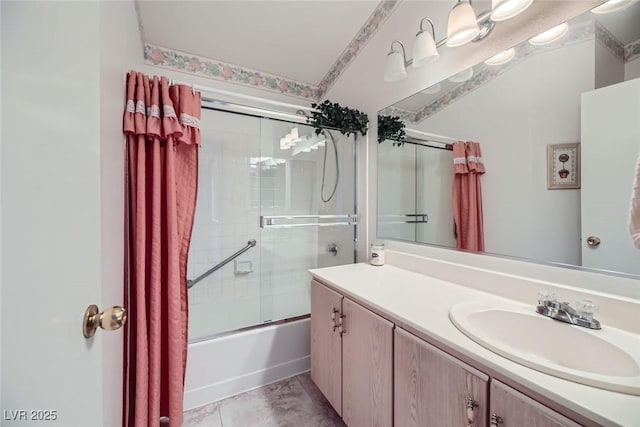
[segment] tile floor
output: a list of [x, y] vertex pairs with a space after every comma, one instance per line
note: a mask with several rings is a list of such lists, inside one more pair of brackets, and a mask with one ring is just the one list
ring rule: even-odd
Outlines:
[[269, 385], [198, 408], [185, 412], [184, 427], [339, 427], [347, 427], [340, 418], [311, 380], [309, 372]]

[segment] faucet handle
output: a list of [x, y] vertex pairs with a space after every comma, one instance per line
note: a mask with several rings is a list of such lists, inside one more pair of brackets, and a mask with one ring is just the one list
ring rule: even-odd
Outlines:
[[598, 305], [590, 300], [581, 300], [576, 302], [576, 308], [579, 316], [586, 320], [592, 320], [594, 316], [598, 311]]
[[556, 296], [553, 292], [545, 291], [539, 291], [538, 294], [538, 303], [542, 305], [549, 305], [546, 303], [551, 302], [555, 302], [556, 300]]

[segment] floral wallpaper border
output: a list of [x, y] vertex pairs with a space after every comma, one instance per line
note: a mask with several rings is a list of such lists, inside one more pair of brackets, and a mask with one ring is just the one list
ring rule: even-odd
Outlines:
[[382, 0], [371, 15], [339, 57], [319, 84], [319, 98], [325, 95], [335, 82], [360, 52], [375, 33], [391, 14], [402, 0]]
[[596, 22], [592, 20], [571, 27], [568, 35], [557, 42], [541, 46], [534, 46], [525, 41], [516, 48], [516, 57], [508, 63], [501, 66], [489, 66], [483, 63], [474, 66], [474, 74], [472, 78], [455, 86], [445, 93], [417, 111], [411, 111], [391, 106], [382, 110], [381, 114], [397, 116], [408, 123], [416, 124], [426, 119], [490, 81], [506, 71], [514, 67], [529, 57], [544, 52], [591, 39], [597, 38], [616, 55], [618, 55], [620, 42], [607, 32], [599, 32]]
[[144, 47], [144, 59], [147, 64], [166, 68], [214, 79], [253, 87], [311, 100], [318, 100], [318, 87], [261, 71], [255, 70], [208, 58], [161, 47], [146, 43]]
[[615, 36], [596, 20], [594, 20], [595, 26], [595, 35], [597, 40], [605, 47], [615, 56], [623, 62], [625, 62], [625, 47]]
[[626, 62], [630, 62], [638, 58], [640, 58], [640, 39], [625, 46], [625, 50], [624, 57]]

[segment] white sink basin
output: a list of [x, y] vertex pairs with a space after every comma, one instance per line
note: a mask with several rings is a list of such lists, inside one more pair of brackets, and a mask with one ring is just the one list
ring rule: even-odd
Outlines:
[[602, 330], [593, 330], [557, 321], [535, 313], [535, 307], [517, 304], [502, 305], [473, 302], [465, 302], [453, 306], [450, 311], [450, 319], [459, 330], [482, 346], [520, 364], [549, 374], [576, 382], [609, 390], [636, 395], [640, 395], [640, 336], [603, 325]]

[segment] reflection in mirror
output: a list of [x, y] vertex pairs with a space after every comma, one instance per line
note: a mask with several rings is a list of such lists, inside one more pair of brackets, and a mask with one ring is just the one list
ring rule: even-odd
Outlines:
[[[489, 253], [612, 272], [640, 275], [640, 252], [634, 248], [627, 229], [629, 203], [635, 163], [640, 147], [640, 130], [637, 125], [640, 105], [640, 1], [608, 15], [583, 14], [568, 22], [568, 29], [563, 26], [530, 42], [526, 41], [514, 47], [514, 56], [507, 62], [495, 58], [494, 65], [480, 63], [383, 110], [379, 114], [400, 117], [406, 125], [407, 141], [400, 147], [386, 140], [378, 145], [378, 237], [456, 248], [456, 237], [452, 208], [453, 154], [448, 148], [456, 141], [478, 141], [482, 147], [482, 156], [488, 172], [481, 177], [485, 251]], [[580, 189], [547, 184], [547, 175], [556, 173], [554, 160], [547, 161], [548, 145], [580, 143], [572, 158], [560, 164], [575, 175], [582, 173]], [[599, 239], [600, 245], [590, 245], [591, 237]]]

